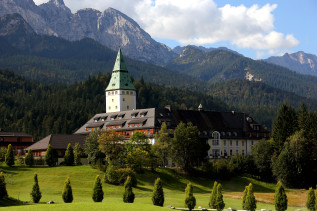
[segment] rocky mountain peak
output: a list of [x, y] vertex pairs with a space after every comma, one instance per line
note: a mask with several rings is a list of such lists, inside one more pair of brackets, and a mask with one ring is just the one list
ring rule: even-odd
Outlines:
[[0, 17], [0, 36], [5, 36], [13, 34], [33, 35], [35, 33], [31, 26], [26, 22], [20, 14], [14, 13], [16, 14], [10, 14]]
[[56, 5], [58, 7], [66, 7], [64, 1], [62, 0], [50, 0], [49, 3], [52, 4]]

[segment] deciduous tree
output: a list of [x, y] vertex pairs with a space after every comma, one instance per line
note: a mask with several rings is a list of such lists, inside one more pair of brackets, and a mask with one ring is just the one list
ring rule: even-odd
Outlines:
[[168, 165], [168, 159], [170, 155], [171, 139], [172, 141], [172, 139], [169, 134], [166, 123], [164, 121], [161, 126], [161, 128], [159, 132], [155, 134], [155, 144], [153, 145], [153, 149], [154, 153], [159, 159], [160, 163], [163, 167]]

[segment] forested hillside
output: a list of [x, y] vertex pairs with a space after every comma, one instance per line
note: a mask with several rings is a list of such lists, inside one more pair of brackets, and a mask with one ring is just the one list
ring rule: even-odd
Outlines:
[[[88, 80], [71, 85], [48, 85], [35, 82], [31, 82], [7, 70], [0, 70], [0, 86], [1, 90], [0, 97], [0, 128], [7, 131], [22, 131], [32, 134], [38, 140], [52, 133], [59, 133], [68, 134], [72, 133], [86, 122], [90, 118], [97, 113], [105, 112], [105, 102], [104, 91], [110, 79], [110, 74], [105, 75], [101, 74], [95, 77], [91, 76]], [[187, 90], [180, 90], [176, 88], [169, 88], [144, 82], [142, 78], [134, 83], [137, 90], [137, 108], [144, 108], [157, 107], [162, 108], [166, 105], [171, 105], [175, 108], [185, 108], [196, 109], [201, 102], [207, 108], [220, 111], [228, 110], [227, 106], [219, 100], [200, 93]]]

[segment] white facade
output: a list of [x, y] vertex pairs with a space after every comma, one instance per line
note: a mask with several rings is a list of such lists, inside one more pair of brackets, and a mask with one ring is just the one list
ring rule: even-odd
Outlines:
[[106, 113], [117, 112], [129, 110], [135, 110], [136, 108], [136, 92], [133, 90], [113, 90], [111, 91], [106, 91]]

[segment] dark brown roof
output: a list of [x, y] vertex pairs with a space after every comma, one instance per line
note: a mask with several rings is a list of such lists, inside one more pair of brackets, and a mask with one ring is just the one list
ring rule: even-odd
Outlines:
[[26, 151], [30, 149], [33, 151], [40, 150], [46, 150], [49, 144], [50, 144], [53, 149], [66, 149], [69, 143], [74, 147], [76, 143], [79, 143], [81, 146], [83, 148], [86, 136], [82, 135], [77, 135], [73, 134], [69, 135], [59, 134], [52, 134], [48, 136], [30, 146], [25, 149]]
[[23, 132], [0, 132], [0, 136], [3, 137], [33, 137], [33, 136]]

